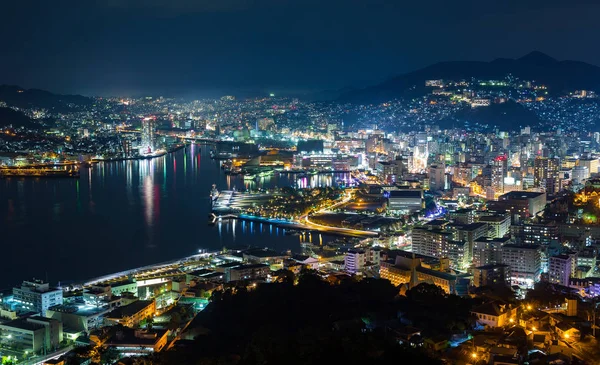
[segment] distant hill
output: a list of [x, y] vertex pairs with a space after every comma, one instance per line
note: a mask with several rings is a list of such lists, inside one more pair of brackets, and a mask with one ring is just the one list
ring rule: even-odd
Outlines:
[[0, 100], [5, 102], [10, 106], [15, 106], [21, 108], [42, 108], [59, 111], [70, 109], [70, 105], [83, 106], [93, 104], [93, 99], [79, 95], [65, 95], [55, 94], [47, 91], [36, 89], [26, 89], [13, 85], [0, 85]]
[[40, 126], [34, 122], [27, 116], [21, 112], [14, 110], [10, 108], [0, 108], [0, 127], [11, 125], [15, 128], [20, 127], [33, 128], [37, 128]]
[[537, 127], [540, 123], [540, 121], [534, 112], [513, 101], [509, 101], [501, 104], [492, 104], [488, 107], [470, 108], [466, 108], [456, 113], [453, 118], [461, 121], [468, 122], [472, 125], [476, 124], [483, 125], [488, 125], [489, 129], [497, 128], [503, 131], [516, 131], [526, 126]]
[[392, 78], [376, 86], [348, 92], [341, 96], [339, 100], [361, 103], [375, 103], [405, 97], [413, 97], [423, 95], [429, 90], [425, 86], [425, 80], [432, 79], [458, 80], [475, 78], [486, 79], [503, 79], [508, 73], [523, 80], [533, 80], [548, 86], [550, 93], [559, 93], [581, 89], [592, 90], [600, 92], [600, 67], [582, 62], [574, 61], [559, 61], [540, 52], [533, 52], [517, 59], [500, 58], [490, 62], [468, 61], [445, 62], [437, 63], [427, 67]]

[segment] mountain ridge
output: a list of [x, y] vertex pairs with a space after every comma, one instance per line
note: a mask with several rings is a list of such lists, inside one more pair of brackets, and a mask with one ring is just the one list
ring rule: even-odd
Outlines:
[[489, 62], [483, 61], [443, 61], [394, 77], [374, 86], [343, 94], [338, 100], [342, 101], [360, 103], [376, 103], [406, 97], [415, 97], [425, 95], [431, 89], [425, 87], [425, 80], [432, 79], [459, 80], [475, 78], [488, 79], [503, 79], [509, 74], [524, 80], [536, 81], [547, 85], [551, 94], [558, 94], [579, 89], [600, 91], [600, 67], [580, 61], [567, 60], [559, 61], [539, 51], [533, 51], [517, 59], [505, 58], [498, 58]]

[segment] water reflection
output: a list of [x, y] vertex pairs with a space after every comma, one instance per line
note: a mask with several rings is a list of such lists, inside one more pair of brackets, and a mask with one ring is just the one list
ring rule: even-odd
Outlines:
[[[48, 276], [51, 281], [86, 278], [195, 254], [199, 249], [216, 250], [229, 245], [270, 247], [277, 250], [300, 252], [299, 238], [285, 234], [283, 228], [254, 222], [231, 220], [223, 221], [216, 226], [208, 226], [207, 217], [210, 212], [209, 195], [212, 184], [217, 184], [218, 190], [296, 186], [299, 177], [294, 174], [279, 174], [256, 181], [244, 181], [242, 176], [226, 176], [217, 162], [208, 157], [211, 146], [196, 145], [169, 155], [150, 160], [133, 160], [99, 163], [83, 170], [79, 179], [8, 179], [0, 181], [0, 223], [3, 229], [3, 242], [19, 242], [8, 249], [12, 258], [34, 252], [40, 253], [30, 257], [26, 268], [17, 260], [8, 260], [0, 280], [0, 289], [17, 284], [23, 277]], [[333, 175], [311, 176], [308, 184], [319, 186], [335, 184], [337, 177]], [[56, 262], [69, 262], [69, 265], [55, 265]]]

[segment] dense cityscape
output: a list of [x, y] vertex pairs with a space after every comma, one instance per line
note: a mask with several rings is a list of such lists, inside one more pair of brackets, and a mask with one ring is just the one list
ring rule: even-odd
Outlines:
[[[170, 357], [193, 353], [198, 341], [216, 341], [201, 332], [242, 293], [252, 301], [262, 301], [280, 291], [331, 290], [332, 301], [341, 300], [355, 289], [374, 307], [356, 317], [336, 312], [331, 326], [380, 338], [381, 345], [430, 362], [515, 364], [557, 361], [594, 363], [599, 353], [595, 336], [596, 299], [600, 291], [599, 253], [600, 133], [595, 130], [599, 104], [593, 91], [579, 90], [549, 97], [546, 86], [530, 81], [507, 78], [502, 80], [425, 80], [425, 96], [365, 105], [337, 101], [311, 102], [274, 96], [238, 100], [234, 97], [189, 101], [159, 97], [129, 98], [78, 98], [78, 102], [43, 108], [25, 106], [18, 97], [33, 91], [5, 86], [3, 107], [12, 122], [2, 128], [2, 176], [6, 179], [80, 178], [78, 171], [114, 160], [165, 158], [166, 154], [198, 144], [209, 145], [210, 157], [228, 176], [242, 176], [245, 187], [238, 190], [215, 185], [206, 193], [212, 204], [209, 226], [228, 220], [256, 221], [278, 227], [301, 239], [301, 252], [282, 252], [260, 247], [230, 247], [58, 287], [42, 280], [26, 278], [3, 295], [0, 327], [3, 362], [52, 364], [175, 363]], [[465, 117], [471, 113], [508, 104], [530, 114], [538, 123], [491, 125]], [[275, 175], [295, 175], [296, 184], [268, 189], [260, 182]], [[306, 179], [322, 174], [327, 183], [311, 186]], [[312, 238], [324, 234], [339, 237], [326, 243]]]
[[0, 247], [3, 259], [0, 280], [0, 365], [178, 365], [449, 364], [468, 365], [600, 364], [600, 136], [600, 53], [595, 46], [600, 5], [586, 1], [429, 2], [272, 0], [66, 1], [53, 2], [7, 2], [0, 4], [0, 34], [4, 34], [0, 62]]

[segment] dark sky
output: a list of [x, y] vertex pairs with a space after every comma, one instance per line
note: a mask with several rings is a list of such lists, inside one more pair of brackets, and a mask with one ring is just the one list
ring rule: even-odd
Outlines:
[[533, 50], [539, 50], [559, 59], [575, 59], [600, 65], [600, 50], [598, 46], [600, 2], [596, 0], [480, 0], [476, 1], [430, 0], [409, 1], [397, 0], [121, 0], [0, 0], [0, 82], [47, 89], [58, 92], [102, 95], [144, 93], [187, 94], [236, 90], [299, 91], [362, 86], [439, 61], [452, 60], [491, 60], [498, 57], [519, 57]]

